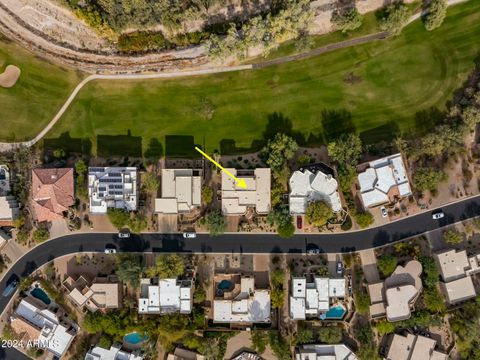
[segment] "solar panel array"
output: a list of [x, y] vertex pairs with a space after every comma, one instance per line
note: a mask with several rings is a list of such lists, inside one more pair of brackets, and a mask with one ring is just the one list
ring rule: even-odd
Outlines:
[[122, 179], [120, 178], [103, 178], [99, 179], [99, 182], [102, 183], [121, 183], [122, 181]]

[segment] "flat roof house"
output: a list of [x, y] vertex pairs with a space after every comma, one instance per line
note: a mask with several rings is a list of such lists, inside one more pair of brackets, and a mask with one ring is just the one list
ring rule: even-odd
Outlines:
[[165, 214], [176, 214], [189, 212], [201, 206], [201, 184], [202, 186], [201, 170], [183, 169], [162, 169], [161, 180], [161, 198], [155, 199], [155, 212]]
[[89, 167], [88, 184], [89, 201], [90, 213], [105, 214], [108, 208], [115, 208], [124, 209], [128, 211], [133, 211], [137, 209], [137, 171], [136, 167]]
[[173, 278], [171, 279], [159, 279], [158, 283], [154, 283], [153, 279], [141, 279], [140, 285], [141, 287], [141, 291], [138, 310], [139, 314], [162, 314], [175, 313], [188, 314], [192, 311], [193, 297], [193, 289], [191, 280], [178, 280]]
[[448, 355], [436, 350], [435, 351], [436, 341], [430, 338], [408, 333], [406, 336], [404, 336], [397, 334], [392, 335], [389, 340], [388, 349], [386, 360], [444, 360], [448, 359]]
[[205, 356], [195, 353], [195, 352], [180, 348], [177, 347], [173, 353], [168, 354], [167, 359], [165, 360], [205, 360]]
[[[267, 289], [255, 289], [255, 281], [253, 277], [234, 275], [221, 275], [215, 277], [214, 282], [215, 297], [213, 303], [213, 321], [219, 323], [249, 324], [258, 323], [271, 323], [271, 318], [270, 291]], [[227, 289], [224, 284], [228, 285]]]
[[0, 226], [12, 226], [14, 221], [19, 215], [19, 207], [18, 203], [14, 197], [10, 195], [0, 196]]
[[41, 307], [32, 299], [26, 298], [21, 300], [15, 312], [15, 315], [11, 317], [11, 325], [14, 331], [21, 336], [24, 341], [33, 340], [37, 340], [46, 346], [46, 350], [58, 357], [62, 357], [68, 349], [72, 341], [76, 334], [76, 325], [66, 322], [65, 319], [61, 319], [54, 313], [45, 307]]
[[108, 349], [99, 346], [95, 346], [88, 351], [85, 357], [85, 360], [144, 360], [143, 356], [135, 352], [129, 352], [120, 349], [122, 347], [113, 345]]
[[416, 260], [411, 260], [404, 267], [399, 265], [392, 274], [384, 282], [380, 282], [367, 285], [371, 303], [370, 310], [370, 316], [374, 318], [386, 316], [388, 321], [393, 322], [409, 319], [411, 315], [411, 310], [423, 287], [420, 276], [422, 272], [422, 265]]
[[222, 172], [222, 188], [221, 192], [222, 202], [222, 211], [224, 215], [242, 215], [246, 213], [248, 207], [253, 207], [258, 214], [267, 214], [271, 208], [271, 172], [269, 168], [258, 168], [254, 170], [238, 170], [231, 168], [225, 169], [236, 177], [244, 179], [247, 186], [246, 189], [238, 187], [232, 178]]
[[305, 214], [307, 207], [310, 202], [322, 200], [329, 204], [334, 212], [342, 211], [342, 206], [338, 191], [338, 185], [337, 181], [332, 174], [326, 174], [319, 169], [301, 169], [294, 172], [290, 178], [289, 182], [290, 190], [289, 201], [290, 213], [297, 215]]
[[319, 318], [328, 311], [333, 303], [340, 298], [345, 298], [346, 290], [346, 282], [344, 278], [338, 279], [332, 279], [315, 276], [311, 282], [307, 282], [306, 277], [292, 277], [291, 281], [290, 310], [290, 317], [294, 320], [304, 320], [308, 317], [312, 317]]
[[440, 253], [434, 254], [434, 259], [435, 258], [439, 267], [443, 282], [440, 282], [440, 287], [449, 304], [453, 304], [475, 297], [476, 293], [471, 276], [472, 275], [480, 271], [479, 260], [479, 256], [478, 255], [468, 258], [465, 250], [457, 251], [452, 249]]
[[68, 208], [75, 203], [74, 187], [73, 168], [58, 168], [42, 169], [38, 168], [32, 170], [32, 203], [33, 216], [38, 222], [51, 221], [63, 218], [63, 212], [68, 211]]
[[301, 345], [295, 349], [295, 355], [294, 360], [358, 360], [358, 358], [346, 345], [342, 344], [329, 345], [319, 344], [309, 344], [307, 345]]
[[411, 195], [411, 188], [401, 154], [397, 154], [386, 157], [370, 162], [366, 170], [358, 174], [358, 180], [360, 187], [360, 194], [365, 208], [372, 207], [387, 203], [392, 202], [397, 198], [402, 198]]
[[121, 307], [122, 299], [122, 284], [118, 282], [116, 278], [112, 277], [104, 277], [96, 278], [92, 281], [89, 281], [86, 276], [80, 276], [75, 280], [70, 276], [64, 280], [63, 285], [67, 290], [67, 295], [71, 301], [79, 307], [86, 307], [91, 311], [114, 309]]
[[5, 195], [9, 193], [10, 191], [10, 172], [8, 166], [4, 164], [0, 164], [0, 195]]

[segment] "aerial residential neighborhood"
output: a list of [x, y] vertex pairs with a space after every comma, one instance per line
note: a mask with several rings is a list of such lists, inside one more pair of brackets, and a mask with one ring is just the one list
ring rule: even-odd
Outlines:
[[0, 360], [480, 360], [480, 2], [476, 0], [277, 0], [0, 0], [0, 137]]

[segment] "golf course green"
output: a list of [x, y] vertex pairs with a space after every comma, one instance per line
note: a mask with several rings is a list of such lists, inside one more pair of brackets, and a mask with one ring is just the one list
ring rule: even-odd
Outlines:
[[[308, 143], [319, 143], [327, 141], [345, 131], [357, 131], [366, 142], [389, 140], [398, 132], [415, 134], [426, 130], [418, 115], [433, 108], [444, 110], [446, 104], [474, 67], [474, 60], [480, 56], [480, 1], [470, 1], [450, 8], [443, 26], [432, 32], [426, 31], [421, 21], [416, 21], [407, 27], [399, 37], [339, 50], [312, 58], [261, 69], [167, 80], [94, 81], [85, 86], [63, 117], [46, 137], [50, 139], [62, 137], [63, 141], [73, 138], [85, 139], [91, 143], [93, 154], [101, 146], [120, 153], [128, 147], [128, 138], [136, 139], [131, 145], [146, 151], [152, 141], [168, 149], [168, 138], [183, 141], [180, 135], [206, 147], [208, 152], [227, 144], [225, 151], [247, 150], [261, 138], [268, 125], [271, 129], [283, 117], [283, 123], [291, 122], [294, 131], [300, 133]], [[22, 68], [22, 76], [13, 89], [0, 89], [1, 118], [7, 126], [0, 128], [0, 140], [30, 139], [51, 119], [80, 77], [74, 72], [62, 69], [39, 60], [32, 55], [2, 41], [0, 51], [0, 64], [12, 63]], [[115, 135], [124, 135], [115, 140]]]

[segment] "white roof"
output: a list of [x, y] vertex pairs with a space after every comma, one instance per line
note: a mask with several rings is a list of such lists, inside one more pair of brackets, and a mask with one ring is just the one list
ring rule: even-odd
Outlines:
[[471, 298], [475, 297], [476, 293], [471, 276], [466, 276], [466, 277], [451, 281], [447, 283], [440, 282], [442, 291], [446, 297], [447, 301], [452, 304]]
[[158, 285], [150, 285], [150, 279], [141, 279], [141, 291], [142, 295], [139, 299], [139, 313], [168, 313], [172, 312], [189, 313], [191, 312], [192, 304], [192, 291], [190, 282], [182, 282], [174, 278], [170, 279], [160, 279]]
[[[270, 195], [271, 189], [271, 172], [269, 168], [256, 168], [251, 176], [239, 176], [247, 183], [247, 189], [239, 188], [234, 180], [224, 172], [222, 172], [222, 212], [226, 215], [237, 215], [244, 214], [248, 207], [255, 207], [256, 212], [260, 214], [265, 214], [269, 212], [271, 207], [271, 199]], [[225, 170], [237, 177], [237, 169], [229, 168]]]
[[135, 355], [135, 354], [120, 350], [120, 347], [111, 346], [110, 349], [105, 349], [99, 346], [96, 346], [90, 350], [86, 353], [85, 360], [143, 360], [143, 357], [139, 355]]
[[161, 198], [157, 198], [155, 201], [155, 213], [174, 214], [188, 212], [201, 205], [201, 175], [194, 175], [194, 170], [190, 169], [162, 169]]
[[9, 195], [10, 196], [0, 196], [0, 220], [14, 220], [18, 217], [19, 213], [19, 207], [14, 197]]
[[303, 277], [292, 277], [291, 284], [290, 309], [290, 315], [292, 319], [298, 320], [305, 319], [307, 315], [312, 316], [319, 316], [320, 314], [329, 310], [331, 304], [335, 298], [345, 298], [346, 289], [345, 291], [346, 283], [345, 278], [337, 279], [332, 279], [319, 277], [315, 277], [313, 282], [307, 284], [307, 280]]
[[306, 318], [306, 306], [305, 301], [306, 301], [304, 297], [298, 297], [290, 296], [290, 302], [289, 300], [290, 310], [290, 316], [292, 319], [299, 320], [305, 320]]
[[393, 188], [396, 188], [400, 197], [411, 195], [411, 189], [401, 154], [396, 154], [373, 161], [369, 163], [370, 167], [358, 175], [358, 180], [360, 187], [361, 196], [365, 207], [370, 207], [390, 202], [389, 193]]
[[293, 214], [305, 214], [309, 202], [322, 200], [328, 203], [332, 208], [332, 210], [336, 212], [341, 210], [342, 206], [338, 192], [338, 183], [331, 175], [327, 175], [318, 170], [315, 174], [308, 170], [300, 171], [299, 170], [294, 172], [290, 178], [289, 183], [291, 189], [289, 198], [290, 200], [290, 212]]
[[16, 314], [29, 322], [41, 330], [38, 340], [39, 340], [47, 344], [47, 349], [54, 354], [60, 357], [64, 354], [70, 345], [75, 335], [70, 335], [67, 331], [68, 329], [61, 325], [57, 316], [49, 310], [41, 310], [31, 303], [23, 299], [18, 306], [16, 310]]
[[213, 319], [215, 322], [234, 323], [270, 323], [270, 294], [269, 290], [259, 290], [254, 288], [254, 277], [240, 277], [240, 290], [234, 299], [215, 299], [213, 302]]
[[129, 211], [134, 211], [137, 207], [137, 171], [136, 167], [89, 167], [88, 181], [89, 207], [91, 213], [106, 213], [108, 208], [120, 208]]
[[447, 282], [465, 276], [466, 271], [470, 266], [467, 256], [466, 250], [457, 251], [453, 249], [440, 253], [434, 255], [440, 267], [440, 270], [443, 280]]
[[308, 345], [303, 345], [297, 348], [295, 355], [295, 360], [358, 360], [357, 356], [344, 344], [328, 345], [314, 344]]

